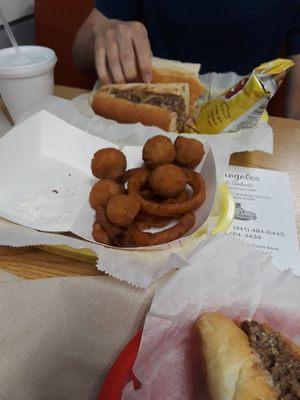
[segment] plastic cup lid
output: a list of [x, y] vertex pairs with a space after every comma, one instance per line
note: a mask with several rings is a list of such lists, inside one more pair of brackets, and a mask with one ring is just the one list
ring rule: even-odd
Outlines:
[[0, 76], [15, 77], [22, 76], [33, 75], [37, 73], [41, 73], [48, 69], [53, 67], [57, 60], [55, 53], [52, 49], [40, 46], [20, 46], [21, 56], [18, 55], [12, 47], [0, 50]]

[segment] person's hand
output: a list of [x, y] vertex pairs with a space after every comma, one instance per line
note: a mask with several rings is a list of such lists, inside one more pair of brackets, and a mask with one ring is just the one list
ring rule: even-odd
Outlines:
[[106, 30], [96, 35], [95, 48], [95, 62], [98, 75], [102, 84], [119, 83], [139, 81], [150, 82], [152, 77], [151, 59], [152, 55], [151, 49], [146, 28], [142, 23], [135, 21], [124, 22], [124, 21], [113, 20]]

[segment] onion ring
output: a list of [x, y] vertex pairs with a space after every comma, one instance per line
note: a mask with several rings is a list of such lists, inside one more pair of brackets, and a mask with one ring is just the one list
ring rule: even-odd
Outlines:
[[171, 222], [173, 218], [171, 217], [161, 217], [145, 213], [146, 212], [140, 212], [137, 216], [135, 220], [134, 225], [138, 227], [141, 230], [149, 229], [152, 227], [163, 227], [170, 223]]
[[122, 229], [116, 226], [109, 221], [106, 215], [104, 208], [100, 206], [97, 210], [96, 213], [96, 221], [98, 221], [101, 226], [107, 233], [113, 245], [120, 246], [122, 243], [126, 232]]
[[95, 241], [96, 241], [99, 243], [108, 244], [106, 245], [110, 244], [110, 239], [107, 233], [98, 221], [95, 221], [93, 225], [93, 228], [92, 235]]
[[154, 197], [150, 190], [146, 189], [141, 191], [140, 190], [140, 195], [145, 199], [149, 200], [153, 200], [154, 198]]
[[148, 228], [141, 228], [137, 225], [133, 224], [133, 225], [129, 227], [126, 236], [126, 242], [132, 245], [137, 246], [151, 246], [163, 244], [173, 241], [180, 238], [188, 232], [193, 226], [195, 222], [195, 216], [193, 212], [189, 212], [182, 215], [179, 220], [177, 224], [169, 228], [159, 232], [154, 233], [146, 232], [141, 231]]
[[180, 203], [189, 199], [190, 198], [189, 194], [187, 190], [182, 191], [179, 195], [174, 198], [169, 198], [165, 199], [164, 203], [167, 204], [175, 204]]
[[195, 209], [201, 206], [205, 199], [205, 184], [204, 180], [200, 174], [194, 171], [189, 170], [185, 170], [188, 180], [188, 184], [193, 188], [193, 196], [187, 200], [179, 203], [171, 204], [158, 203], [142, 198], [139, 193], [141, 188], [147, 181], [149, 177], [149, 172], [145, 170], [136, 171], [128, 180], [128, 193], [139, 197], [141, 202], [141, 210], [153, 215], [162, 216], [167, 216], [165, 217], [180, 215]]
[[[133, 168], [128, 170], [120, 177], [118, 181], [121, 183], [125, 184], [134, 174], [140, 171], [146, 170], [148, 171], [145, 167], [136, 167], [138, 168]], [[149, 175], [150, 175], [150, 171], [149, 170]]]

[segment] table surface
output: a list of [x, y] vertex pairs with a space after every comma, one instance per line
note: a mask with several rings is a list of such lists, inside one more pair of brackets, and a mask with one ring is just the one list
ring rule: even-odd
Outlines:
[[[270, 117], [269, 122], [274, 131], [274, 154], [272, 155], [261, 152], [246, 152], [233, 155], [230, 162], [232, 165], [236, 165], [277, 170], [286, 172], [290, 175], [290, 180], [293, 197], [294, 211], [299, 239], [300, 233], [300, 125], [300, 121], [293, 120], [274, 117]], [[97, 275], [101, 274], [96, 268], [94, 263], [75, 260], [58, 255], [48, 253], [34, 247], [29, 247], [17, 249], [8, 247], [0, 246], [0, 268], [19, 276], [26, 278], [38, 278], [60, 276]], [[55, 95], [69, 99], [86, 92], [86, 90], [61, 86], [55, 86]], [[4, 106], [0, 104], [0, 109]]]

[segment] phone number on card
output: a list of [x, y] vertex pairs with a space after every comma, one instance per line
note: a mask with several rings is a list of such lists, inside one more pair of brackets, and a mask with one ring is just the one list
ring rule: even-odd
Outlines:
[[240, 235], [235, 235], [237, 236], [247, 238], [257, 239], [261, 239], [261, 235], [265, 235], [272, 236], [283, 237], [285, 236], [284, 232], [280, 231], [271, 230], [267, 230], [260, 228], [251, 228], [234, 225], [232, 228], [233, 229], [233, 233], [236, 234], [240, 233]]

